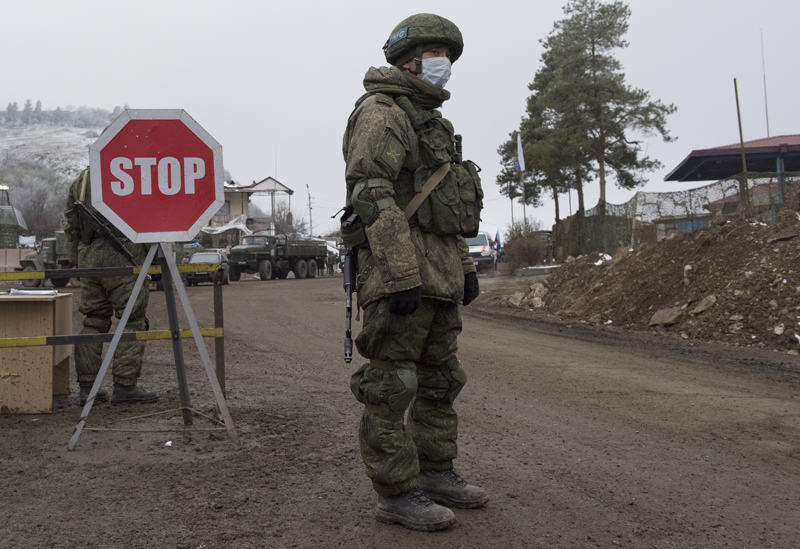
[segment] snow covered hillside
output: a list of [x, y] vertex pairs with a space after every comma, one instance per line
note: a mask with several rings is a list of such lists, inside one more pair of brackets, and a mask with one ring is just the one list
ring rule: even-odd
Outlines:
[[81, 128], [46, 125], [28, 125], [12, 127], [0, 126], [0, 166], [11, 156], [16, 159], [35, 162], [63, 175], [69, 179], [76, 177], [82, 169], [88, 165], [89, 159], [88, 148], [99, 136], [103, 128]]

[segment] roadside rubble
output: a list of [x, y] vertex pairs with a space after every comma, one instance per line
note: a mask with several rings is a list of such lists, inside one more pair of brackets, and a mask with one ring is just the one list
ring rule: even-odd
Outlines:
[[701, 230], [682, 234], [672, 233], [655, 245], [643, 245], [637, 250], [622, 248], [613, 257], [597, 253], [569, 259], [545, 281], [530, 284], [527, 291], [505, 296], [498, 301], [500, 306], [544, 310], [564, 320], [596, 325], [612, 325], [623, 329], [661, 332], [683, 338], [722, 342], [738, 346], [757, 346], [797, 354], [800, 349], [800, 216], [796, 211], [779, 212], [777, 224], [771, 225], [739, 219], [727, 221], [719, 219]]

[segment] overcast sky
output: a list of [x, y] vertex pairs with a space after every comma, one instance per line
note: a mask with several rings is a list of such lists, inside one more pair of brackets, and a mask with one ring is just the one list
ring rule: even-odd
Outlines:
[[[542, 51], [539, 42], [563, 16], [561, 1], [422, 2], [326, 1], [50, 1], [0, 0], [4, 31], [0, 32], [0, 109], [9, 103], [41, 100], [45, 109], [70, 106], [184, 109], [223, 145], [224, 164], [237, 182], [246, 183], [272, 176], [295, 191], [291, 208], [308, 219], [307, 184], [312, 197], [314, 233], [319, 234], [337, 226], [330, 218], [345, 201], [341, 137], [355, 100], [363, 93], [362, 78], [369, 67], [385, 64], [381, 48], [393, 28], [409, 14], [433, 11], [460, 26], [466, 46], [447, 87], [453, 94], [442, 110], [464, 137], [464, 154], [481, 166], [486, 199], [482, 228], [493, 234], [509, 225], [512, 207], [494, 182], [500, 168], [497, 148], [519, 124]], [[770, 136], [800, 133], [797, 24], [800, 19], [800, 0], [632, 0], [628, 48], [618, 52], [629, 84], [650, 91], [651, 97], [678, 106], [667, 127], [678, 140], [668, 145], [655, 138], [645, 140], [648, 154], [664, 163], [664, 168], [650, 175], [645, 191], [666, 191], [690, 188], [687, 184], [663, 182], [663, 178], [693, 150], [738, 142], [733, 79], [738, 79], [745, 140], [767, 137], [762, 67], [761, 30], [765, 51]], [[526, 212], [549, 227], [555, 219], [551, 200], [543, 207]], [[618, 190], [609, 183], [608, 202], [623, 203], [635, 192]], [[587, 208], [597, 203], [597, 183], [586, 189]], [[561, 198], [562, 217], [570, 212], [567, 197]], [[517, 202], [513, 213], [518, 220], [523, 210]]]

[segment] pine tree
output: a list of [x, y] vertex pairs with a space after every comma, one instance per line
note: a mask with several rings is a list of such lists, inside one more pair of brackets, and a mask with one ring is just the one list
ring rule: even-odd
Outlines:
[[32, 103], [29, 98], [25, 103], [22, 113], [21, 117], [23, 124], [28, 125], [33, 122], [33, 107]]
[[579, 123], [597, 167], [600, 189], [599, 205], [604, 207], [606, 200], [606, 177], [607, 167], [614, 171], [617, 185], [623, 188], [633, 188], [645, 184], [644, 173], [661, 167], [661, 163], [641, 154], [640, 142], [631, 140], [627, 134], [632, 131], [648, 137], [660, 135], [665, 142], [674, 141], [666, 128], [666, 117], [675, 112], [676, 106], [663, 104], [660, 100], [651, 101], [648, 92], [627, 86], [620, 62], [613, 56], [614, 50], [626, 48], [628, 44], [623, 37], [627, 33], [630, 10], [624, 2], [617, 1], [606, 4], [597, 0], [571, 0], [563, 9], [568, 18], [555, 23], [554, 30], [542, 43], [545, 48], [544, 56], [553, 75], [541, 90], [545, 103], [551, 95], [557, 98], [554, 108], [559, 114]]
[[118, 105], [114, 107], [108, 118], [108, 122], [113, 123], [119, 116], [122, 112], [123, 109], [119, 106]]
[[18, 106], [16, 102], [10, 103], [7, 105], [5, 117], [6, 123], [11, 126], [15, 125], [18, 115]]

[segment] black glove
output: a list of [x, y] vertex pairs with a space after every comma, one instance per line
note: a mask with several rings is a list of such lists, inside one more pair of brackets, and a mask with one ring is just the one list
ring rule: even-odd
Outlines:
[[479, 294], [479, 283], [477, 277], [477, 273], [473, 272], [465, 274], [464, 291], [464, 297], [462, 303], [465, 306], [472, 302]]
[[412, 313], [421, 305], [422, 287], [420, 286], [407, 290], [401, 291], [390, 294], [388, 309], [390, 314], [401, 316], [405, 316]]

